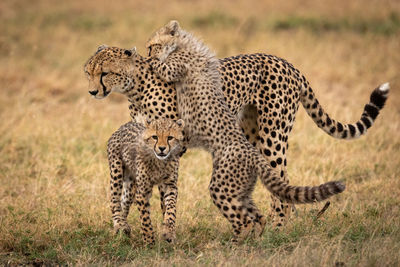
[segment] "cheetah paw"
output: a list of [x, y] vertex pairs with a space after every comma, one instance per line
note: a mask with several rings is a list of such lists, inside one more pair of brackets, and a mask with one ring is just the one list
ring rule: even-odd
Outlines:
[[165, 62], [166, 58], [173, 52], [177, 49], [177, 45], [175, 44], [167, 44], [169, 45], [165, 45], [159, 57], [159, 59], [161, 62]]
[[120, 233], [124, 234], [128, 236], [130, 236], [131, 230], [130, 226], [126, 223], [121, 223], [119, 224], [114, 226], [114, 230], [115, 234], [119, 234]]
[[255, 230], [254, 228], [255, 237], [257, 238], [261, 237], [263, 233], [267, 222], [265, 218], [263, 217], [262, 217], [257, 220], [259, 221], [255, 223]]
[[163, 239], [169, 243], [174, 243], [176, 238], [176, 235], [174, 231], [169, 229], [163, 229], [162, 234]]

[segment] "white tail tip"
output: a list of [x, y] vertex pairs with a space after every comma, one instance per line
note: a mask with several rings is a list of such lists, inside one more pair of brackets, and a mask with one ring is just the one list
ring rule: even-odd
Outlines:
[[380, 91], [385, 92], [389, 91], [390, 87], [389, 83], [388, 82], [383, 84], [379, 87], [379, 89]]

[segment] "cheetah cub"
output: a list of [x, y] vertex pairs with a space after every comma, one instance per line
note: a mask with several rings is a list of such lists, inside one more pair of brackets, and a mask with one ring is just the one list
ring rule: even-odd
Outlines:
[[144, 243], [153, 244], [155, 239], [150, 217], [150, 207], [149, 200], [151, 196], [153, 186], [158, 185], [161, 197], [161, 206], [163, 214], [163, 238], [169, 242], [173, 242], [175, 238], [175, 220], [177, 193], [177, 182], [179, 162], [179, 154], [182, 150], [183, 130], [184, 124], [183, 120], [174, 121], [169, 119], [160, 119], [149, 122], [145, 122], [145, 125], [133, 122], [126, 123], [113, 133], [108, 142], [108, 157], [111, 179], [111, 209], [115, 233], [122, 231], [130, 235], [130, 228], [127, 222], [127, 218], [131, 204], [135, 203], [139, 211]]
[[202, 147], [211, 153], [213, 162], [213, 171], [209, 188], [210, 194], [214, 203], [230, 222], [234, 230], [234, 241], [240, 241], [253, 231], [258, 237], [262, 234], [266, 221], [264, 217], [254, 203], [251, 195], [258, 176], [265, 187], [281, 200], [291, 203], [312, 203], [316, 201], [321, 201], [343, 191], [346, 187], [340, 182], [329, 182], [315, 187], [304, 187], [292, 186], [283, 181], [257, 149], [248, 142], [242, 133], [235, 116], [231, 112], [224, 99], [220, 75], [218, 70], [219, 62], [213, 53], [200, 41], [194, 36], [180, 28], [178, 22], [172, 21], [153, 34], [147, 43], [147, 47], [151, 48], [149, 62], [153, 70], [159, 77], [167, 82], [175, 82], [177, 94], [177, 103], [180, 116], [185, 122], [185, 133], [188, 139], [188, 147]]

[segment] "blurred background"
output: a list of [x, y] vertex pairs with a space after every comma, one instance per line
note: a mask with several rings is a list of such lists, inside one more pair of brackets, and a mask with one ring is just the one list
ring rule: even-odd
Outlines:
[[[196, 1], [100, 0], [96, 1], [0, 0], [0, 263], [33, 263], [112, 264], [137, 261], [150, 263], [161, 261], [167, 264], [213, 263], [242, 264], [260, 263], [278, 264], [286, 257], [283, 264], [334, 264], [336, 260], [347, 260], [357, 265], [372, 264], [379, 258], [383, 265], [399, 263], [399, 229], [400, 117], [400, 0], [308, 0], [276, 1], [268, 0]], [[211, 168], [209, 154], [196, 150], [189, 151], [182, 160], [178, 221], [178, 243], [172, 250], [166, 245], [158, 245], [158, 251], [132, 249], [141, 246], [137, 213], [130, 218], [136, 236], [130, 241], [112, 239], [108, 202], [108, 169], [106, 157], [106, 141], [113, 131], [129, 120], [128, 104], [124, 97], [114, 94], [100, 101], [88, 95], [88, 82], [83, 72], [83, 65], [101, 44], [129, 48], [136, 46], [140, 54], [146, 54], [144, 44], [151, 33], [172, 19], [178, 20], [183, 28], [198, 35], [221, 57], [260, 52], [276, 55], [289, 61], [306, 76], [324, 108], [334, 118], [344, 122], [352, 122], [358, 119], [372, 89], [389, 80], [392, 88], [387, 106], [367, 135], [359, 140], [350, 142], [334, 140], [318, 129], [301, 107], [289, 142], [288, 167], [291, 182], [298, 184], [315, 184], [335, 179], [344, 180], [348, 188], [328, 216], [329, 224], [312, 224], [310, 214], [315, 207], [300, 208], [300, 217], [282, 234], [268, 232], [261, 243], [250, 244], [235, 251], [227, 250], [224, 244], [230, 237], [230, 227], [209, 200], [207, 189]], [[262, 187], [258, 185], [254, 196], [264, 213], [268, 213], [269, 198]], [[154, 208], [156, 230], [160, 225], [160, 212]], [[156, 192], [152, 205], [158, 207]], [[294, 246], [295, 252], [287, 250], [287, 246]]]

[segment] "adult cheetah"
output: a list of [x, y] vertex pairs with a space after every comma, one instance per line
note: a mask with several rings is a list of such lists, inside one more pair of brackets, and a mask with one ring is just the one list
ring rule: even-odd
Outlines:
[[[286, 154], [288, 147], [288, 136], [292, 129], [300, 102], [317, 125], [331, 136], [341, 139], [354, 139], [366, 133], [367, 129], [371, 126], [383, 107], [389, 91], [388, 83], [381, 85], [372, 92], [369, 103], [365, 105], [361, 118], [356, 123], [348, 124], [341, 123], [331, 118], [323, 109], [316, 98], [306, 78], [291, 64], [285, 60], [274, 56], [263, 54], [249, 54], [220, 59], [219, 71], [221, 75], [224, 98], [231, 112], [235, 114], [246, 137], [265, 157], [273, 168], [277, 170], [283, 179], [287, 178], [286, 167], [287, 163]], [[153, 119], [163, 117], [175, 119], [178, 117], [177, 110], [175, 85], [170, 82], [165, 82], [156, 76], [145, 58], [138, 54], [135, 49], [123, 49], [115, 47], [100, 46], [96, 52], [85, 64], [85, 72], [88, 77], [91, 89], [90, 94], [99, 99], [104, 98], [112, 92], [118, 92], [128, 96], [130, 113], [132, 118], [143, 116]], [[273, 197], [272, 207], [273, 225], [280, 226], [285, 223], [290, 213], [288, 206]], [[158, 49], [156, 45], [148, 45], [149, 52], [153, 53]]]
[[157, 45], [159, 49], [150, 58], [149, 63], [157, 75], [162, 79], [176, 84], [177, 102], [180, 117], [185, 121], [185, 133], [188, 147], [201, 147], [211, 153], [213, 164], [213, 171], [209, 189], [213, 202], [230, 222], [234, 230], [234, 240], [240, 240], [253, 230], [260, 236], [267, 222], [254, 203], [251, 195], [258, 176], [266, 188], [281, 200], [293, 203], [309, 203], [323, 200], [335, 194], [342, 192], [345, 188], [343, 184], [337, 181], [328, 183], [315, 187], [301, 187], [291, 186], [284, 182], [255, 147], [250, 144], [243, 135], [236, 118], [229, 109], [224, 99], [220, 75], [218, 68], [219, 62], [208, 48], [194, 36], [180, 28], [178, 22], [172, 21], [150, 38], [149, 43]]
[[179, 154], [182, 148], [183, 132], [184, 123], [181, 119], [175, 122], [170, 119], [161, 118], [150, 122], [146, 122], [145, 125], [133, 122], [126, 123], [113, 133], [108, 142], [108, 157], [111, 179], [111, 208], [114, 227], [116, 232], [122, 231], [127, 234], [131, 233], [127, 218], [131, 204], [135, 201], [139, 211], [143, 236], [145, 243], [153, 244], [155, 239], [150, 217], [150, 207], [149, 200], [151, 196], [153, 186], [158, 184], [161, 192], [161, 206], [163, 213], [163, 237], [171, 243], [175, 238], [175, 221], [177, 194], [177, 184], [179, 161]]

